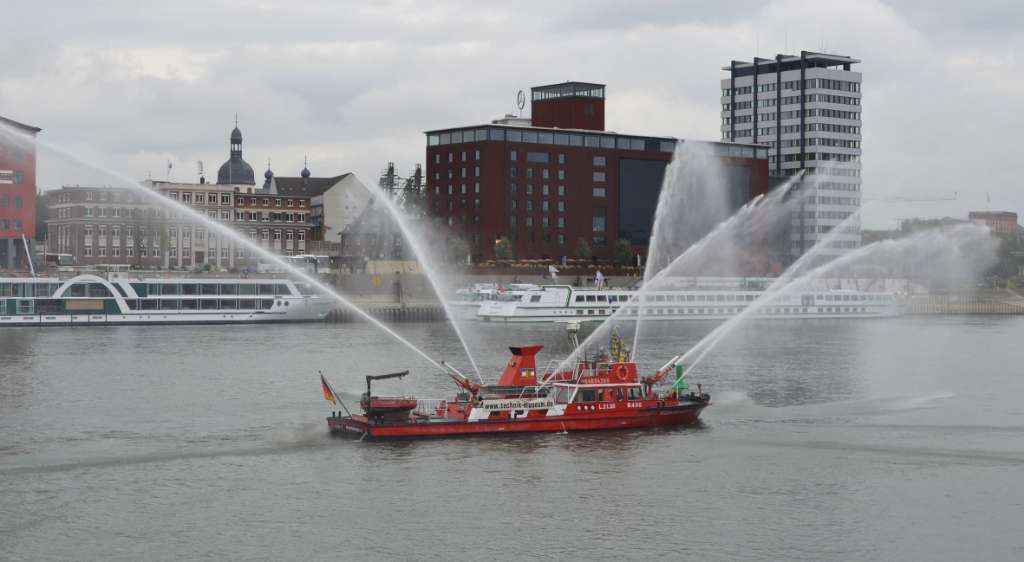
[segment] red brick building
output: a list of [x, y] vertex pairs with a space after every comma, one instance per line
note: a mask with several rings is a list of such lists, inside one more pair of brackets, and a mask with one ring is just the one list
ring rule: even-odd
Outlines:
[[[555, 258], [576, 256], [583, 241], [594, 255], [604, 259], [614, 258], [616, 239], [629, 240], [637, 252], [643, 252], [650, 234], [655, 207], [666, 168], [680, 139], [605, 132], [605, 85], [569, 82], [532, 88], [532, 118], [505, 117], [489, 124], [427, 131], [427, 209], [464, 237], [476, 259], [494, 259], [499, 240], [508, 239], [516, 258]], [[737, 206], [768, 190], [768, 149], [759, 146], [727, 143], [711, 143], [724, 161]]]
[[0, 117], [0, 269], [13, 269], [27, 263], [25, 256], [25, 239], [31, 246], [36, 234], [36, 163], [35, 144], [31, 139], [42, 129]]

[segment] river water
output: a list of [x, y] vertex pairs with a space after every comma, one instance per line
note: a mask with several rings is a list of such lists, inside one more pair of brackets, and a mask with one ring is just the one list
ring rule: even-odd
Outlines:
[[[727, 339], [691, 377], [714, 397], [702, 427], [682, 430], [514, 436], [389, 443], [361, 443], [327, 436], [324, 418], [331, 408], [319, 392], [318, 369], [355, 403], [365, 375], [412, 368], [414, 376], [380, 389], [443, 398], [455, 388], [413, 355], [364, 324], [0, 329], [0, 560], [465, 560], [508, 559], [912, 560], [1024, 560], [1024, 367], [1024, 319], [991, 317], [905, 318], [752, 322]], [[559, 327], [480, 325], [473, 330], [486, 347], [477, 359], [493, 380], [508, 357], [503, 345], [541, 343], [563, 354], [568, 346]], [[648, 368], [684, 349], [714, 327], [708, 322], [660, 324], [644, 344]], [[456, 340], [439, 324], [402, 324], [398, 329], [432, 355], [465, 365]]]

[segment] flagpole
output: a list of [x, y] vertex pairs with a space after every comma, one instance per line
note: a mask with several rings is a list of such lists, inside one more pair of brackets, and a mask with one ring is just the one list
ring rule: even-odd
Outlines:
[[337, 393], [323, 375], [321, 371], [318, 370], [322, 380], [326, 385], [330, 391], [336, 402], [343, 407], [350, 418], [352, 415], [348, 408], [340, 398]]

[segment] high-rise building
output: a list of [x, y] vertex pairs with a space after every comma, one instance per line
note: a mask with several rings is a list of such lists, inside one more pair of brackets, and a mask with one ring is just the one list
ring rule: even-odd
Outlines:
[[[850, 68], [861, 61], [845, 56], [802, 51], [799, 56], [779, 54], [772, 59], [754, 58], [752, 62], [733, 61], [722, 69], [730, 75], [721, 81], [721, 138], [728, 141], [768, 146], [770, 172], [777, 176], [790, 176], [805, 169], [804, 187], [810, 190], [799, 213], [794, 217], [790, 243], [790, 255], [795, 259], [831, 233], [833, 229], [859, 210], [861, 202], [861, 73]], [[859, 218], [855, 216], [842, 232], [837, 232], [820, 254], [825, 257], [834, 256], [861, 245]]]
[[[628, 241], [639, 254], [647, 247], [664, 173], [681, 139], [605, 131], [605, 86], [599, 83], [569, 82], [531, 88], [531, 117], [507, 116], [489, 123], [426, 131], [426, 201], [428, 212], [441, 219], [468, 243], [471, 254], [481, 260], [510, 254], [517, 258], [541, 258], [582, 257], [585, 253], [604, 259], [615, 257], [617, 240]], [[768, 190], [768, 149], [747, 144], [712, 143], [713, 153], [720, 157], [729, 181], [723, 188], [737, 206]]]
[[31, 139], [42, 129], [0, 117], [0, 126], [9, 130], [0, 131], [0, 269], [28, 268], [27, 248], [32, 244], [36, 234], [36, 163], [35, 144]]

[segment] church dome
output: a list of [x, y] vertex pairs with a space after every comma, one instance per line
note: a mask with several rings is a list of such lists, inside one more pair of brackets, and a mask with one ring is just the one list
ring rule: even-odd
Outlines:
[[236, 123], [236, 126], [230, 133], [230, 155], [229, 160], [222, 164], [218, 171], [217, 184], [240, 184], [255, 185], [255, 176], [253, 168], [246, 162], [242, 159], [242, 134]]

